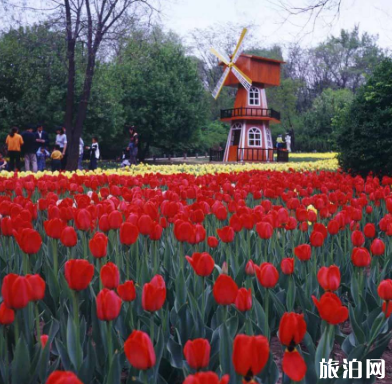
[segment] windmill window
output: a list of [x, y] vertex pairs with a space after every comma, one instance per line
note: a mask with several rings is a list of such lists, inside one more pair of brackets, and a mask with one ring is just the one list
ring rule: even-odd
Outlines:
[[248, 145], [251, 146], [256, 147], [260, 147], [261, 145], [261, 131], [259, 128], [253, 127], [254, 128], [250, 128], [248, 132]]
[[260, 93], [259, 89], [255, 87], [251, 87], [249, 91], [249, 105], [252, 106], [260, 106]]

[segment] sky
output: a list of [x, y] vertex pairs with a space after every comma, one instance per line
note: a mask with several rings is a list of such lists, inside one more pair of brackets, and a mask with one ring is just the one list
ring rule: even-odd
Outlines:
[[[293, 16], [287, 19], [288, 13], [278, 4], [280, 0], [163, 0], [161, 4], [161, 21], [167, 29], [171, 29], [185, 38], [189, 32], [196, 28], [202, 29], [229, 22], [241, 25], [253, 25], [252, 32], [258, 40], [265, 42], [263, 45], [267, 47], [276, 44], [286, 46], [297, 41], [303, 46], [314, 46], [329, 35], [337, 35], [342, 28], [352, 29], [355, 25], [359, 25], [360, 31], [379, 36], [378, 44], [384, 48], [392, 48], [392, 0], [342, 0], [341, 11], [338, 18], [334, 17], [336, 13], [326, 12], [314, 22], [306, 23], [309, 15]], [[312, 2], [312, 0], [291, 0], [291, 4], [299, 7]]]

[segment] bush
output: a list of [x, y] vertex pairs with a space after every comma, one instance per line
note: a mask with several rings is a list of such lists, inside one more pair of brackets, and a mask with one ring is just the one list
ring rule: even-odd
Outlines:
[[339, 161], [341, 168], [354, 174], [365, 175], [372, 172], [378, 175], [390, 174], [392, 170], [392, 59], [385, 59], [377, 68], [366, 84], [361, 88], [350, 106], [342, 111], [334, 120], [334, 126], [339, 127], [337, 142], [339, 149]]

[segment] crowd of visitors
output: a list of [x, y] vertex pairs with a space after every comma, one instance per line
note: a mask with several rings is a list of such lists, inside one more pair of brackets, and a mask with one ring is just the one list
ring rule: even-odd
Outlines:
[[[20, 134], [18, 127], [12, 127], [6, 139], [6, 153], [0, 153], [0, 170], [21, 171], [21, 158], [24, 157], [24, 170], [34, 172], [46, 170], [50, 158], [52, 171], [60, 171], [66, 169], [68, 154], [66, 129], [60, 126], [56, 128], [56, 133], [55, 142], [51, 149], [49, 135], [44, 129], [43, 124], [38, 124], [35, 128], [30, 125]], [[83, 139], [79, 139], [78, 160], [78, 169], [83, 169], [83, 161], [85, 153], [88, 154], [89, 164], [88, 169], [95, 170], [98, 166], [98, 161], [100, 157], [99, 139], [93, 136], [91, 146], [85, 146]], [[136, 164], [137, 160], [139, 140], [139, 136], [134, 126], [126, 126], [129, 133], [129, 144], [123, 152], [122, 166]], [[6, 157], [10, 160], [7, 162]]]

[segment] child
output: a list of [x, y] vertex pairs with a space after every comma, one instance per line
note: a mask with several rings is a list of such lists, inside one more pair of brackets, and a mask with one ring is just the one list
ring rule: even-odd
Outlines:
[[6, 170], [7, 165], [7, 161], [4, 159], [2, 154], [0, 154], [0, 171]]
[[123, 150], [121, 166], [122, 167], [130, 166], [130, 162], [127, 157], [127, 151], [125, 150]]
[[38, 171], [44, 171], [46, 167], [46, 160], [49, 156], [50, 158], [50, 153], [43, 147], [39, 147], [39, 148], [36, 154], [37, 158], [38, 167]]
[[91, 147], [86, 147], [89, 151], [90, 149], [90, 162], [89, 169], [91, 170], [95, 170], [97, 167], [97, 162], [100, 156], [100, 153], [98, 141], [97, 137], [93, 137], [92, 139], [92, 143]]
[[55, 147], [51, 155], [52, 162], [51, 164], [52, 172], [61, 170], [61, 160], [63, 157], [63, 156], [60, 150], [60, 146], [59, 145], [55, 145]]

